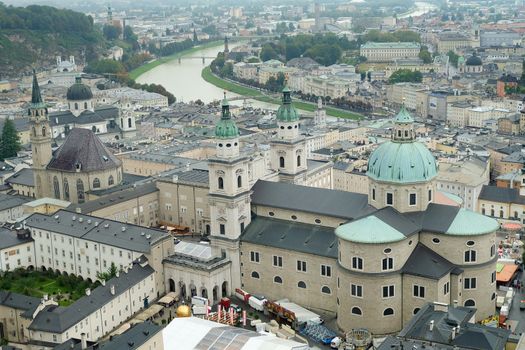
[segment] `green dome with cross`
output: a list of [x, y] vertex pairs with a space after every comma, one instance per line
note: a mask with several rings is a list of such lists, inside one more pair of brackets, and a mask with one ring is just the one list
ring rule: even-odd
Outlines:
[[217, 124], [215, 128], [215, 136], [220, 139], [228, 139], [237, 138], [239, 135], [239, 130], [235, 122], [231, 118], [231, 114], [229, 108], [229, 102], [226, 98], [226, 93], [221, 103], [222, 109], [222, 113], [221, 118]]

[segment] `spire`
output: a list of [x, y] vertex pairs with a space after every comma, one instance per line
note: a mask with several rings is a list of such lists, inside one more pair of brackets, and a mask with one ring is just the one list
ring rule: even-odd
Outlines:
[[35, 70], [33, 70], [33, 74], [32, 91], [32, 97], [31, 102], [34, 106], [35, 105], [43, 103], [40, 90], [37, 79]]
[[226, 97], [226, 92], [224, 92], [224, 96], [222, 102], [222, 114], [221, 119], [223, 120], [227, 120], [231, 119], [231, 116], [229, 108], [229, 102], [227, 98]]
[[406, 110], [405, 103], [405, 98], [403, 98], [403, 100], [400, 111], [399, 112], [396, 116], [394, 120], [394, 123], [413, 123], [414, 121], [412, 117], [408, 111]]
[[282, 100], [283, 104], [291, 104], [291, 91], [288, 87], [286, 83], [285, 82], [285, 86], [282, 91], [283, 95], [283, 96]]

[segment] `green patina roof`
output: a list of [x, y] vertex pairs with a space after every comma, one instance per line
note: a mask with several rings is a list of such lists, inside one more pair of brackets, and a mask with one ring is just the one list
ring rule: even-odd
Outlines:
[[229, 139], [238, 137], [239, 133], [238, 127], [235, 122], [231, 118], [231, 114], [229, 108], [229, 102], [225, 96], [222, 102], [222, 115], [220, 120], [217, 124], [215, 128], [215, 137], [222, 139]]
[[277, 112], [277, 120], [283, 122], [293, 122], [299, 120], [299, 115], [297, 111], [293, 105], [291, 101], [291, 90], [286, 85], [282, 91], [283, 93], [282, 104], [279, 108]]
[[378, 147], [371, 155], [369, 159], [367, 175], [374, 180], [389, 182], [404, 183], [410, 183], [425, 182], [434, 178], [437, 174], [437, 167], [435, 159], [429, 150], [423, 144], [416, 142], [401, 143], [397, 142], [387, 141]]
[[462, 236], [479, 235], [490, 233], [496, 231], [500, 226], [496, 220], [472, 211], [462, 208], [461, 207], [445, 234]]
[[400, 241], [406, 238], [405, 235], [391, 226], [375, 216], [371, 215], [366, 217], [340, 226], [336, 228], [335, 232], [338, 237], [345, 240], [357, 243], [367, 243], [371, 244], [388, 243]]
[[396, 116], [394, 120], [395, 123], [412, 123], [415, 121], [414, 120], [403, 104], [399, 112]]

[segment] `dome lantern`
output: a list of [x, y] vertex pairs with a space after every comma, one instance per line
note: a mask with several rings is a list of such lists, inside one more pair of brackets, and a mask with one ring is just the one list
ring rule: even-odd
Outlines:
[[215, 128], [215, 136], [219, 139], [230, 139], [237, 138], [239, 134], [238, 128], [235, 122], [231, 118], [231, 113], [229, 107], [229, 102], [226, 97], [226, 93], [224, 93], [224, 97], [221, 104], [222, 108], [222, 112], [220, 121], [217, 124]]
[[392, 133], [392, 138], [393, 142], [414, 142], [415, 138], [415, 134], [413, 124], [414, 124], [414, 120], [410, 114], [406, 109], [404, 101], [399, 112], [394, 119], [394, 125]]
[[295, 122], [299, 120], [299, 116], [295, 108], [292, 103], [291, 96], [291, 90], [286, 85], [282, 91], [283, 95], [282, 100], [282, 104], [279, 108], [277, 112], [277, 118], [278, 122], [283, 122], [287, 123], [291, 122]]

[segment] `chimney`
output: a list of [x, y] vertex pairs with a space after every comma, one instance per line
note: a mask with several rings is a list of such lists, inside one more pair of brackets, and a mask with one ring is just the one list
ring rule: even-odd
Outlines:
[[432, 331], [433, 331], [434, 324], [434, 320], [431, 320], [429, 326], [429, 330]]
[[454, 340], [456, 335], [456, 327], [453, 327], [452, 329], [451, 336], [451, 340]]
[[113, 285], [110, 286], [110, 291], [111, 295], [115, 295], [115, 286]]
[[102, 286], [105, 286], [106, 284], [106, 283], [105, 279], [101, 279], [101, 281], [100, 281]]
[[90, 288], [86, 288], [85, 292], [86, 296], [90, 296], [91, 292]]
[[87, 349], [87, 344], [86, 333], [81, 333], [81, 349], [83, 350]]
[[48, 294], [44, 294], [43, 296], [43, 300], [46, 301], [48, 301]]
[[458, 306], [458, 301], [457, 300], [453, 300], [454, 309], [455, 308], [459, 307]]
[[115, 276], [116, 277], [118, 278], [120, 275], [120, 271], [116, 271]]

